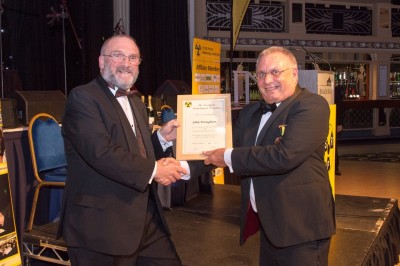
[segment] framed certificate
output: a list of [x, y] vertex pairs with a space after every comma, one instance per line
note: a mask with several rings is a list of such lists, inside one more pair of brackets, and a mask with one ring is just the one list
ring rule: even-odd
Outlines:
[[199, 94], [195, 95], [177, 95], [177, 119], [181, 126], [177, 129], [176, 156], [176, 160], [204, 160], [202, 152], [219, 148], [225, 148], [232, 147], [232, 131], [230, 94]]

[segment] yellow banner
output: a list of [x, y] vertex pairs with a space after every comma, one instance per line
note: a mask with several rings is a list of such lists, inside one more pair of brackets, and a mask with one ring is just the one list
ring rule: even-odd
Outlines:
[[194, 37], [193, 46], [193, 50], [192, 81], [192, 94], [216, 94], [220, 93], [220, 64], [221, 44], [216, 42], [195, 38]]
[[237, 38], [239, 34], [242, 22], [248, 7], [250, 0], [233, 0], [232, 3], [232, 26], [233, 36], [232, 45], [234, 51], [234, 49], [236, 44]]
[[[192, 59], [193, 57], [192, 74], [192, 94], [217, 94], [221, 93], [220, 84], [221, 80], [220, 79], [221, 71], [220, 67], [221, 47], [220, 43], [210, 41], [197, 38], [194, 38], [193, 43], [193, 52]], [[224, 184], [224, 173], [223, 168], [217, 168], [212, 171], [212, 176], [215, 184]]]

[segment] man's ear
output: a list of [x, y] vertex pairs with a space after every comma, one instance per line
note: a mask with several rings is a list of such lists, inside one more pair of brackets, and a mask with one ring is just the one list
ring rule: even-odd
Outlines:
[[104, 69], [104, 56], [100, 55], [98, 60], [99, 62], [99, 66], [100, 70]]

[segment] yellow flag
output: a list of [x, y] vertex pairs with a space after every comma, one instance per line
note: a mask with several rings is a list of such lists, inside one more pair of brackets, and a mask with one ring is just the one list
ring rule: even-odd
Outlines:
[[250, 2], [250, 0], [232, 0], [232, 27], [233, 35], [232, 44], [233, 50], [234, 50], [237, 38], [240, 31], [241, 25], [247, 9]]

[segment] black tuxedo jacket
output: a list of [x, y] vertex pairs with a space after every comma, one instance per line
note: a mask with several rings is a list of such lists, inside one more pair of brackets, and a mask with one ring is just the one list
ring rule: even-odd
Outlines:
[[162, 214], [162, 208], [156, 192], [156, 183], [148, 184], [155, 165], [155, 158], [149, 128], [146, 108], [139, 98], [135, 96], [128, 98], [137, 120], [147, 152], [148, 158], [141, 157], [135, 135], [119, 103], [113, 95], [103, 79], [99, 77], [89, 83], [75, 88], [69, 94], [63, 119], [62, 133], [64, 138], [68, 167], [68, 176], [64, 193], [64, 197], [62, 221], [63, 235], [68, 246], [82, 247], [88, 249], [113, 255], [125, 255], [134, 253], [139, 246], [145, 227], [145, 221], [149, 196], [153, 194], [165, 228], [169, 230]]
[[329, 106], [324, 98], [305, 89], [297, 87], [294, 95], [283, 101], [273, 113], [261, 131], [256, 141], [257, 132], [262, 114], [259, 110], [259, 103], [250, 104], [243, 108], [239, 116], [233, 132], [235, 148], [232, 153], [232, 164], [234, 173], [242, 177], [241, 244], [243, 244], [243, 230], [246, 219], [246, 214], [249, 203], [250, 178], [253, 178], [256, 199], [256, 203], [261, 224], [272, 244], [278, 247], [285, 247], [332, 236], [335, 231], [335, 225], [334, 202], [326, 166], [324, 162], [324, 143], [328, 135], [329, 123]]

